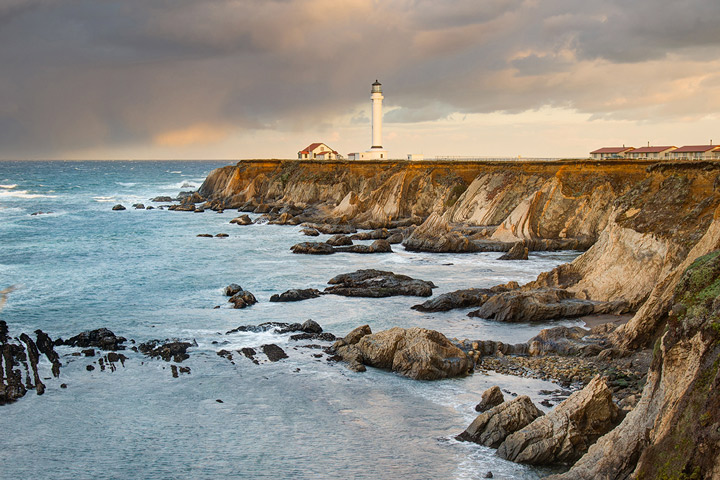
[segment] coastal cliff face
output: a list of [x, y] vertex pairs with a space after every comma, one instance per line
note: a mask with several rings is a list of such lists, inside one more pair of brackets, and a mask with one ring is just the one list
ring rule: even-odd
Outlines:
[[418, 224], [412, 235], [403, 242], [407, 249], [441, 252], [505, 251], [520, 241], [531, 250], [568, 249], [587, 250], [574, 261], [544, 273], [521, 289], [560, 288], [580, 299], [626, 302], [634, 316], [607, 339], [621, 351], [655, 347], [653, 361], [641, 399], [620, 425], [599, 440], [568, 473], [556, 478], [720, 478], [720, 406], [717, 402], [719, 343], [717, 279], [720, 271], [720, 243], [720, 164], [712, 162], [665, 163], [637, 162], [485, 162], [463, 163], [405, 162], [311, 162], [249, 161], [213, 171], [199, 192], [209, 203], [234, 208], [265, 204], [293, 204], [315, 219], [330, 223], [349, 222], [365, 228]]

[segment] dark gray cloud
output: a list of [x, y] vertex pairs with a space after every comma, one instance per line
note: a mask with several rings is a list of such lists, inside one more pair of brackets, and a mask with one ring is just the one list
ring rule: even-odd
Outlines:
[[720, 80], [720, 3], [715, 0], [655, 0], [578, 2], [574, 0], [447, 0], [393, 0], [384, 2], [319, 0], [0, 0], [0, 156], [49, 156], [78, 149], [149, 145], [200, 124], [199, 132], [228, 129], [298, 129], [355, 113], [355, 107], [368, 101], [368, 86], [377, 76], [384, 84], [388, 104], [400, 107], [388, 113], [387, 121], [410, 122], [438, 120], [452, 113], [521, 112], [547, 106], [569, 107], [599, 116], [644, 120], [646, 115], [668, 119], [701, 116], [718, 108], [717, 84]]

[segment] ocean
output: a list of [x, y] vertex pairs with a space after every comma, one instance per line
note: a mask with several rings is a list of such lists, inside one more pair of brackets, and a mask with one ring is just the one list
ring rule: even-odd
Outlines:
[[[373, 330], [417, 326], [437, 330], [451, 337], [522, 343], [550, 324], [502, 324], [466, 316], [468, 310], [421, 314], [409, 308], [427, 299], [405, 297], [373, 299], [327, 296], [296, 303], [269, 303], [270, 295], [294, 288], [324, 288], [331, 277], [363, 268], [388, 270], [435, 282], [435, 295], [462, 288], [488, 287], [513, 280], [523, 283], [577, 256], [578, 252], [532, 253], [528, 262], [498, 261], [499, 253], [437, 254], [409, 252], [394, 244], [394, 253], [366, 255], [344, 253], [327, 256], [293, 255], [290, 246], [308, 240], [296, 226], [230, 225], [238, 211], [193, 213], [131, 208], [136, 202], [159, 207], [149, 199], [197, 189], [210, 170], [228, 164], [224, 161], [20, 162], [0, 162], [0, 288], [16, 285], [0, 317], [7, 322], [12, 336], [41, 329], [55, 339], [103, 327], [138, 343], [154, 339], [178, 339], [195, 343], [184, 363], [191, 371], [173, 379], [169, 363], [126, 350], [128, 360], [116, 370], [85, 369], [99, 358], [70, 356], [76, 348], [58, 347], [63, 363], [59, 379], [50, 378], [48, 362], [41, 364], [47, 390], [41, 397], [30, 391], [23, 399], [0, 408], [0, 478], [107, 479], [253, 479], [257, 478], [480, 479], [490, 470], [496, 479], [535, 479], [552, 471], [502, 461], [490, 448], [454, 440], [476, 416], [473, 408], [486, 388], [495, 385], [540, 402], [539, 390], [559, 388], [548, 381], [479, 373], [464, 378], [431, 382], [417, 381], [375, 369], [356, 374], [279, 333], [224, 333], [236, 327], [270, 321], [301, 322], [311, 318], [339, 337], [367, 323]], [[216, 353], [270, 343], [280, 345], [290, 358], [257, 365], [237, 353], [232, 362]], [[230, 308], [222, 288], [235, 282], [254, 294], [260, 303], [240, 311]], [[228, 238], [200, 238], [201, 233], [228, 233]], [[123, 204], [128, 210], [112, 211], [114, 204]], [[551, 324], [582, 325], [578, 321]]]

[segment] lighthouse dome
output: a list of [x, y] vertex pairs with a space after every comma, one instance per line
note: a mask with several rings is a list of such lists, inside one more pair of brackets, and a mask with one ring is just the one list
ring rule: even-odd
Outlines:
[[377, 80], [372, 84], [372, 88], [371, 93], [382, 93], [382, 89], [381, 88], [382, 84], [378, 81]]

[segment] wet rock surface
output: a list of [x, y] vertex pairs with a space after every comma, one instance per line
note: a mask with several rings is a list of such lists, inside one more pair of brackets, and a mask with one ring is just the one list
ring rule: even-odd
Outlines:
[[198, 346], [188, 342], [182, 342], [174, 340], [152, 340], [142, 343], [138, 346], [138, 350], [142, 353], [148, 356], [161, 358], [167, 362], [171, 360], [177, 363], [180, 363], [188, 358], [187, 349], [193, 346]]
[[533, 403], [528, 396], [524, 395], [498, 405], [479, 415], [464, 432], [457, 436], [457, 440], [475, 442], [489, 447], [498, 448], [508, 436], [524, 428], [543, 414]]
[[124, 350], [126, 346], [122, 345], [127, 341], [125, 337], [116, 336], [113, 332], [106, 328], [100, 328], [83, 332], [65, 341], [60, 339], [55, 342], [56, 345], [63, 345], [86, 348], [93, 347], [103, 350]]
[[334, 235], [327, 240], [326, 243], [333, 246], [344, 246], [353, 245], [353, 241], [346, 235], [342, 234]]
[[270, 302], [292, 302], [305, 300], [319, 297], [322, 293], [316, 289], [291, 289], [279, 294], [275, 294], [270, 297]]
[[405, 275], [396, 274], [392, 272], [370, 269], [335, 276], [328, 283], [333, 286], [325, 288], [323, 293], [355, 297], [372, 297], [376, 298], [394, 296], [417, 296], [426, 297], [432, 295], [432, 289], [437, 287], [431, 282], [423, 280], [415, 279]]
[[275, 344], [265, 344], [260, 347], [265, 355], [268, 357], [269, 361], [276, 362], [283, 359], [288, 358], [288, 356], [283, 349]]
[[241, 290], [231, 296], [228, 302], [232, 304], [232, 308], [237, 309], [242, 309], [257, 303], [255, 296], [250, 292], [245, 290]]
[[40, 357], [43, 352], [51, 363], [51, 370], [54, 377], [59, 376], [60, 364], [58, 354], [54, 351], [53, 344], [49, 337], [41, 331], [37, 330], [37, 341], [32, 339], [28, 334], [22, 333], [16, 340], [8, 336], [9, 330], [7, 325], [4, 321], [0, 321], [0, 405], [12, 403], [23, 397], [29, 390], [35, 390], [37, 395], [42, 395], [45, 391], [45, 385], [42, 380]]
[[299, 254], [322, 255], [327, 255], [335, 253], [335, 248], [331, 245], [324, 242], [302, 242], [291, 247], [292, 253]]

